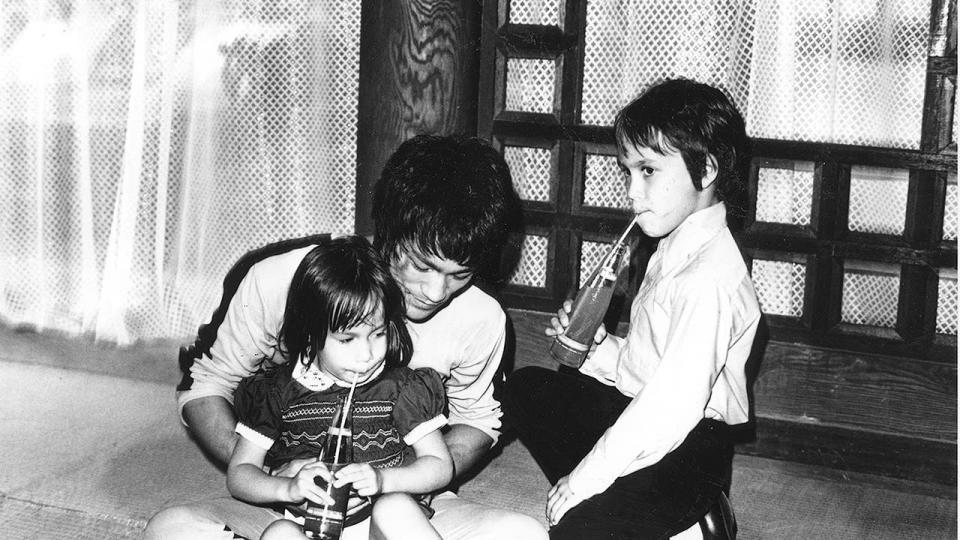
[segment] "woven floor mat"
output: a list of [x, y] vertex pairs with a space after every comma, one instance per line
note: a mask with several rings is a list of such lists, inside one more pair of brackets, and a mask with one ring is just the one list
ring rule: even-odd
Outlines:
[[30, 540], [95, 540], [140, 538], [145, 521], [115, 516], [89, 514], [85, 512], [34, 503], [0, 496], [0, 534], [4, 539]]

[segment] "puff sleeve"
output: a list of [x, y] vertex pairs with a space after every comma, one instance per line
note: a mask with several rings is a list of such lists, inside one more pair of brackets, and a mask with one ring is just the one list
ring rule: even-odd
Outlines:
[[447, 424], [447, 419], [444, 413], [446, 398], [442, 380], [438, 372], [430, 368], [421, 368], [411, 371], [401, 385], [393, 412], [393, 422], [406, 444], [412, 446], [425, 435]]
[[241, 436], [267, 451], [271, 448], [280, 435], [280, 424], [281, 420], [280, 405], [280, 392], [274, 377], [269, 373], [262, 373], [243, 379], [234, 394], [234, 408], [238, 421], [236, 432]]

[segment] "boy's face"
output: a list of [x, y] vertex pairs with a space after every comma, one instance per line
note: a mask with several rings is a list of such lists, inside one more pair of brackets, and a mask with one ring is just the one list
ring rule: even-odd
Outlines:
[[407, 318], [415, 322], [419, 322], [427, 319], [447, 305], [448, 302], [469, 284], [473, 275], [473, 269], [462, 265], [452, 260], [424, 253], [414, 248], [401, 247], [390, 266], [392, 274], [399, 284], [404, 296]]
[[698, 191], [695, 187], [680, 152], [659, 153], [647, 147], [638, 147], [627, 144], [619, 158], [620, 164], [629, 178], [628, 196], [641, 228], [647, 236], [658, 238], [670, 234], [690, 215], [715, 203], [714, 189], [712, 185], [715, 173], [710, 164], [703, 180], [704, 190]]

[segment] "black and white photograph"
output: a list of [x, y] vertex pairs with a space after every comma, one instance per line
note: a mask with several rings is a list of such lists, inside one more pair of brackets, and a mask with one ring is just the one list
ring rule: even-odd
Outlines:
[[0, 0], [0, 439], [0, 538], [14, 540], [834, 540], [958, 539], [957, 166], [957, 0]]

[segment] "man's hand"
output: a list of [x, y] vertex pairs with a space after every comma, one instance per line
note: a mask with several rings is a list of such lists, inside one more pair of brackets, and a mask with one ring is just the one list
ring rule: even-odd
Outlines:
[[569, 477], [565, 476], [558, 481], [556, 485], [552, 487], [548, 494], [546, 509], [546, 515], [548, 522], [551, 526], [555, 525], [568, 511], [578, 505], [583, 499], [575, 494], [571, 489], [569, 485]]

